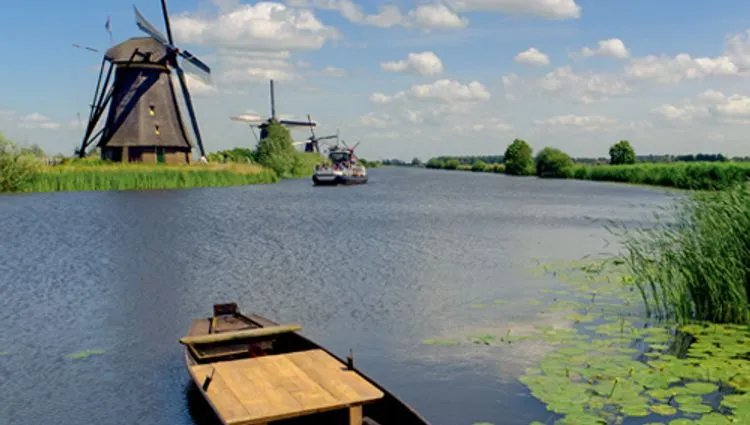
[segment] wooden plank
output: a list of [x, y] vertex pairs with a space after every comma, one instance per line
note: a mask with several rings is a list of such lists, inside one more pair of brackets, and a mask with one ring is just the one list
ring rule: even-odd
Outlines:
[[214, 334], [187, 336], [180, 339], [180, 344], [199, 344], [230, 341], [240, 339], [276, 335], [284, 333], [300, 331], [302, 329], [301, 325], [295, 324], [290, 325], [282, 325], [271, 327], [267, 327], [250, 329], [226, 332], [218, 334]]
[[[236, 396], [226, 380], [216, 371], [213, 375], [212, 379], [206, 392], [208, 400], [223, 421], [228, 424], [237, 423], [241, 423], [250, 420], [251, 416], [244, 406]], [[199, 365], [191, 368], [198, 379], [196, 383], [201, 388], [206, 376], [210, 376], [214, 368], [210, 365]]]
[[[226, 386], [228, 395], [224, 395], [225, 391], [210, 393], [209, 398], [222, 398], [214, 404], [219, 409], [228, 409], [226, 403], [230, 400], [243, 408], [246, 414], [242, 417], [234, 410], [219, 415], [223, 418], [234, 418], [226, 422], [231, 425], [254, 425], [336, 409], [355, 407], [383, 397], [383, 393], [355, 372], [346, 370], [345, 366], [322, 350], [310, 350], [300, 352], [247, 359], [215, 364], [214, 382], [218, 378], [221, 383]], [[354, 415], [356, 421], [356, 408]]]
[[349, 425], [363, 425], [363, 410], [361, 404], [356, 406], [350, 407], [349, 412]]

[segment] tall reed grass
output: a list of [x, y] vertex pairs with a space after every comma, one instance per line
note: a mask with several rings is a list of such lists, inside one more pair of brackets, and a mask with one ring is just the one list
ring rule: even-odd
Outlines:
[[672, 222], [661, 221], [655, 228], [632, 230], [610, 227], [621, 239], [626, 252], [625, 261], [644, 300], [649, 314], [653, 316], [685, 322], [692, 320], [705, 320], [717, 323], [750, 324], [750, 188], [745, 184], [739, 184], [722, 191], [712, 192], [694, 192], [678, 201], [673, 207], [671, 216]]
[[741, 182], [746, 182], [750, 176], [750, 163], [692, 162], [694, 163], [639, 163], [631, 165], [576, 165], [570, 171], [568, 177], [576, 179], [600, 181], [606, 181], [663, 186], [682, 189], [699, 190], [721, 190]]
[[30, 177], [28, 183], [23, 186], [22, 192], [82, 191], [101, 190], [138, 190], [210, 187], [271, 183], [276, 182], [279, 178], [274, 171], [260, 166], [234, 164], [188, 165], [101, 164], [74, 163], [67, 165], [48, 167]]

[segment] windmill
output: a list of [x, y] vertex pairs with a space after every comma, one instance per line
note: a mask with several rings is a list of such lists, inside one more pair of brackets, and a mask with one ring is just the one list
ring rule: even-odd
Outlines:
[[315, 152], [320, 153], [319, 142], [325, 140], [336, 139], [338, 145], [339, 135], [338, 129], [336, 134], [322, 137], [317, 137], [314, 132], [313, 127], [314, 126], [309, 113], [308, 115], [307, 115], [310, 128], [311, 136], [305, 140], [299, 141], [294, 142], [293, 145], [298, 145], [305, 144], [305, 152]]
[[[274, 81], [270, 79], [270, 95], [271, 117], [265, 119], [259, 115], [246, 114], [230, 117], [230, 120], [248, 123], [257, 141], [264, 139], [268, 136], [267, 128], [271, 124], [275, 122], [285, 126], [294, 126], [315, 127], [317, 124], [311, 121], [308, 115], [308, 121], [278, 120], [276, 116], [275, 100]], [[254, 127], [258, 127], [261, 131], [260, 138], [255, 134]]]
[[[168, 163], [188, 163], [193, 146], [183, 121], [176, 92], [171, 79], [171, 67], [176, 71], [201, 157], [205, 162], [205, 151], [183, 68], [205, 80], [210, 78], [210, 68], [189, 52], [175, 46], [172, 35], [166, 0], [161, 1], [167, 36], [163, 34], [144, 18], [135, 6], [136, 25], [149, 37], [133, 37], [107, 50], [102, 61], [93, 102], [81, 146], [77, 153], [82, 157], [86, 155], [86, 150], [98, 139], [96, 146], [101, 149], [102, 160]], [[94, 134], [94, 130], [108, 105], [109, 109], [102, 128]], [[102, 78], [106, 64], [109, 64], [103, 84]], [[182, 58], [182, 66], [178, 58]], [[113, 74], [113, 82], [109, 84]]]

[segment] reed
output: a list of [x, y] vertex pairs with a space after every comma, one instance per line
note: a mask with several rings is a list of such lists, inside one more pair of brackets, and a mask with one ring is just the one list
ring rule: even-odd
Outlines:
[[658, 225], [649, 229], [630, 229], [610, 227], [611, 231], [621, 237], [625, 252], [624, 260], [633, 275], [633, 280], [645, 303], [649, 315], [665, 319], [675, 319], [682, 323], [694, 320], [705, 320], [718, 323], [750, 324], [750, 188], [744, 184], [732, 186], [723, 191], [690, 193], [675, 204], [671, 213], [671, 222], [660, 221]]
[[84, 191], [101, 190], [139, 190], [211, 187], [271, 183], [280, 180], [275, 172], [264, 167], [253, 165], [229, 164], [163, 165], [131, 164], [100, 164], [95, 162], [85, 163], [80, 162], [59, 166], [47, 167], [32, 176], [22, 190], [24, 192]]
[[735, 184], [746, 181], [750, 175], [750, 163], [730, 162], [693, 162], [691, 163], [638, 163], [631, 165], [576, 165], [568, 172], [568, 177], [576, 179], [600, 181], [606, 181], [652, 185], [694, 190], [723, 190]]

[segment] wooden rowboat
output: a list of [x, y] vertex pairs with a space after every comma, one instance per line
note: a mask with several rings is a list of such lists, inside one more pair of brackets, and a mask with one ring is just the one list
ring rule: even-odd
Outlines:
[[352, 354], [345, 361], [298, 333], [302, 327], [298, 325], [281, 325], [261, 316], [240, 314], [235, 303], [214, 305], [213, 317], [195, 320], [186, 336], [179, 340], [185, 347], [184, 355], [187, 368], [198, 389], [224, 425], [251, 425], [258, 424], [289, 425], [316, 424], [325, 425], [429, 425], [429, 422], [384, 388], [354, 367]]

